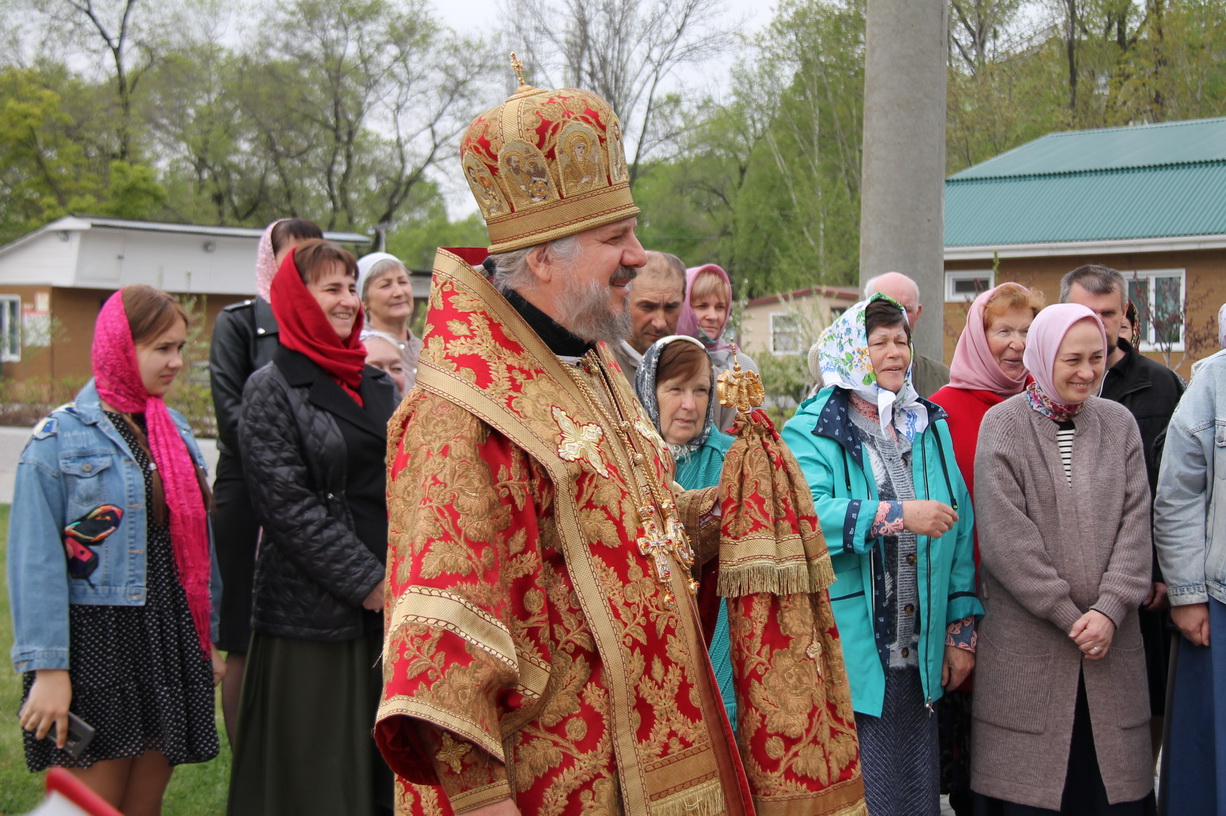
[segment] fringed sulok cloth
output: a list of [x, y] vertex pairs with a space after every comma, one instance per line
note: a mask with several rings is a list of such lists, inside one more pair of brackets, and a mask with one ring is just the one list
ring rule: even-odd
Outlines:
[[763, 390], [754, 373], [737, 368], [721, 375], [718, 390], [722, 404], [737, 406], [736, 439], [726, 457], [722, 476], [721, 529], [717, 592], [728, 599], [734, 681], [738, 710], [738, 743], [758, 816], [810, 813], [834, 816], [867, 816], [856, 731], [849, 684], [828, 590], [835, 577], [809, 489], [794, 457], [785, 446], [770, 419], [759, 407]]

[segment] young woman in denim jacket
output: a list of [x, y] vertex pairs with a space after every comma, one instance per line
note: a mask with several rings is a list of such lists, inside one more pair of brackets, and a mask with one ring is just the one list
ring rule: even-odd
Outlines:
[[[28, 768], [36, 772], [53, 765], [64, 766], [126, 815], [160, 813], [163, 794], [175, 764], [212, 760], [218, 753], [213, 688], [224, 669], [213, 646], [212, 596], [219, 590], [206, 514], [208, 498], [202, 456], [184, 418], [168, 409], [161, 399], [183, 366], [181, 351], [187, 333], [187, 314], [170, 296], [146, 286], [131, 286], [110, 297], [99, 314], [92, 351], [94, 377], [74, 400], [39, 423], [18, 464], [8, 543], [9, 582], [15, 637], [12, 657], [16, 671], [24, 673], [24, 694], [19, 716]], [[97, 731], [92, 741], [77, 757], [65, 750], [71, 712]]]

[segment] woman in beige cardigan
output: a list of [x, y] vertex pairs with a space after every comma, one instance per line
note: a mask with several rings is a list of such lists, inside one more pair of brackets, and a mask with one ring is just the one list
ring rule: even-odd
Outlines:
[[1138, 428], [1130, 414], [1117, 404], [1095, 397], [1105, 369], [1107, 339], [1101, 323], [1091, 310], [1075, 304], [1060, 304], [1041, 311], [1030, 327], [1024, 362], [1036, 380], [1022, 393], [989, 410], [982, 424], [976, 457], [974, 501], [981, 555], [982, 598], [987, 611], [979, 630], [972, 744], [972, 781], [978, 816], [1012, 816], [1056, 813], [1083, 816], [1140, 816], [1154, 812], [1147, 684], [1137, 611], [1149, 587], [1150, 545], [1149, 496]]

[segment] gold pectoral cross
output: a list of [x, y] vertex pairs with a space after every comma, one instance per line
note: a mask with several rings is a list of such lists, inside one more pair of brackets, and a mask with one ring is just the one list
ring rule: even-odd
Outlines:
[[659, 524], [655, 506], [646, 506], [639, 509], [643, 531], [637, 540], [640, 553], [653, 559], [658, 582], [665, 588], [665, 602], [672, 607], [676, 600], [671, 588], [672, 564], [674, 560], [687, 570], [687, 585], [691, 595], [697, 594], [698, 583], [688, 573], [694, 562], [694, 554], [682, 525], [671, 513], [671, 504], [666, 509], [666, 516], [663, 529]]

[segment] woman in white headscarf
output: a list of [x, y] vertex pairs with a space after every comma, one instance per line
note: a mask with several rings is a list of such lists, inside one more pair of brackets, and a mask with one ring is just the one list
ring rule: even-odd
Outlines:
[[901, 305], [878, 293], [846, 310], [819, 338], [819, 361], [825, 387], [801, 406], [782, 432], [810, 487], [838, 582], [831, 588], [831, 602], [843, 646], [860, 744], [866, 798], [870, 814], [936, 814], [940, 812], [938, 734], [932, 707], [945, 691], [959, 687], [974, 665], [975, 619], [983, 610], [975, 593], [971, 501], [957, 465], [943, 409], [917, 395], [911, 378], [912, 336]]
[[422, 341], [408, 328], [415, 307], [410, 276], [404, 264], [392, 254], [377, 251], [359, 259], [358, 294], [364, 308], [367, 324], [360, 337], [364, 341], [371, 337], [379, 337], [392, 343], [399, 349], [404, 364], [405, 392], [415, 384], [416, 370], [421, 351]]

